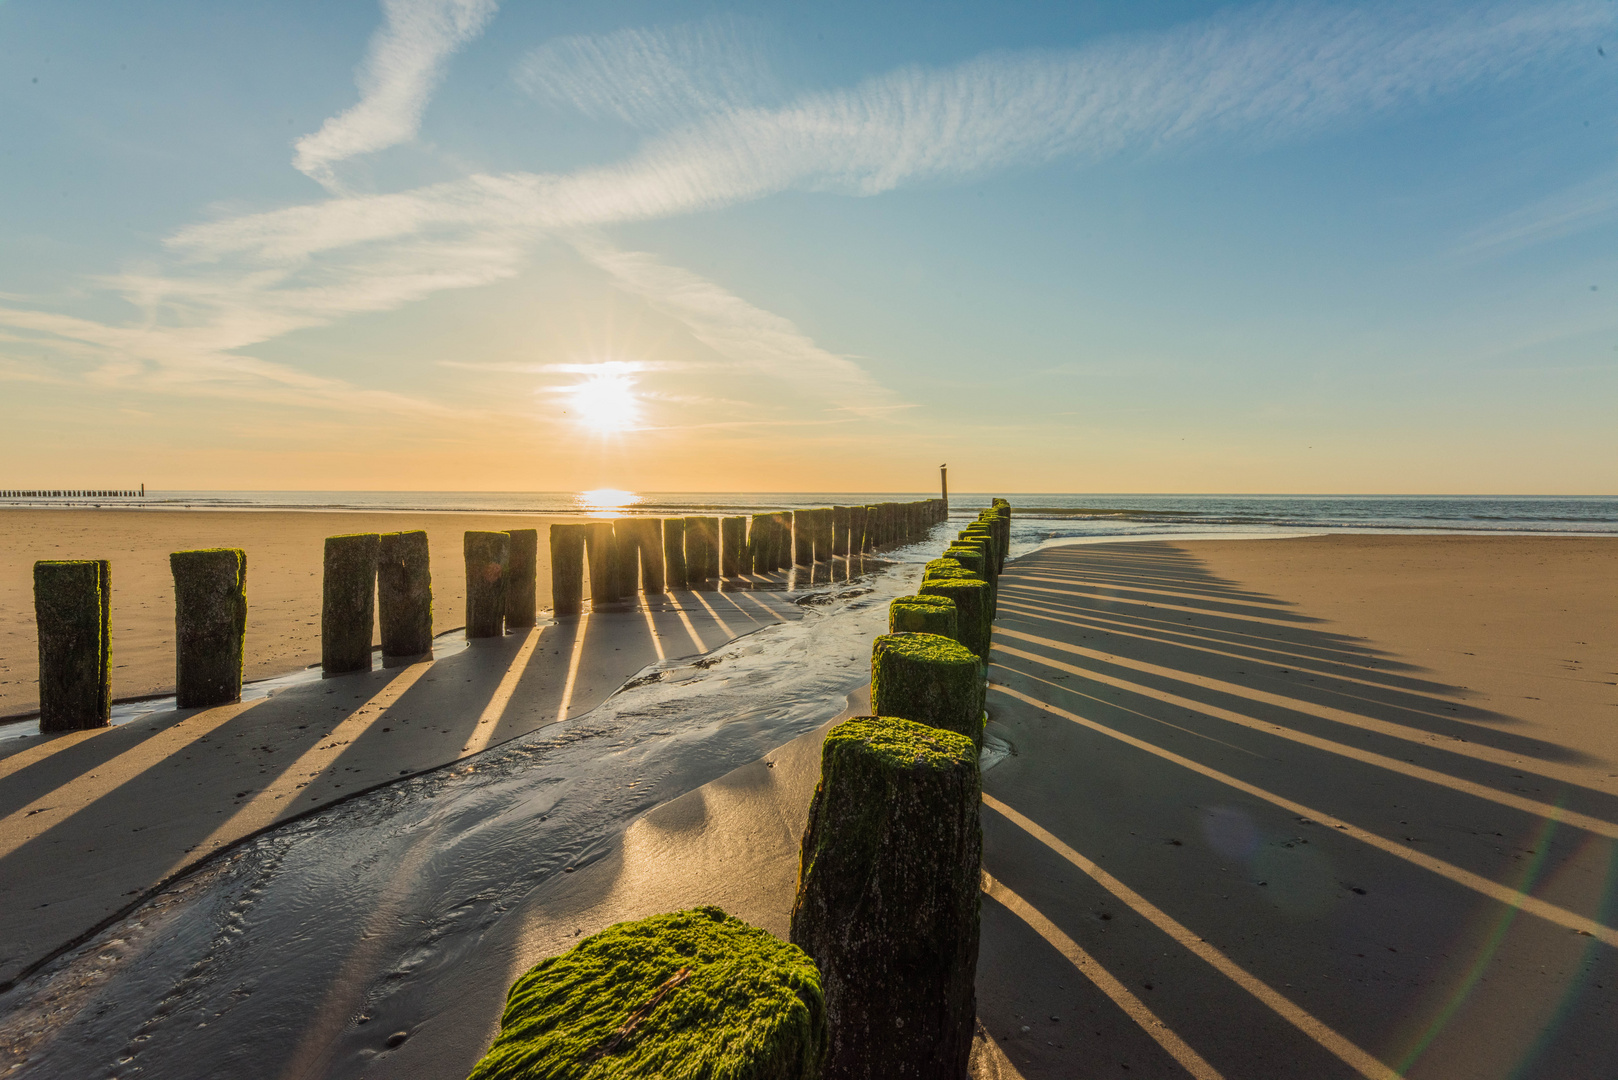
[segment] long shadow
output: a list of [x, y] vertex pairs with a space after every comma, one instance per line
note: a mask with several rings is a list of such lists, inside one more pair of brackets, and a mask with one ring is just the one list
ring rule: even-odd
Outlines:
[[[1445, 1039], [1486, 1037], [1513, 1001], [1564, 1002], [1560, 1015], [1598, 1017], [1618, 1006], [1618, 950], [1613, 944], [1618, 798], [1588, 787], [1426, 744], [1429, 735], [1460, 729], [1474, 742], [1546, 760], [1580, 761], [1584, 756], [1521, 737], [1437, 716], [1466, 692], [1459, 687], [1378, 685], [1353, 661], [1373, 653], [1367, 645], [1273, 618], [1273, 605], [1254, 603], [1248, 619], [1159, 597], [1157, 604], [1111, 603], [1102, 615], [1082, 600], [1052, 618], [1048, 598], [1025, 587], [1026, 579], [1149, 572], [1161, 592], [1178, 576], [1204, 591], [1222, 584], [1180, 551], [1158, 559], [1149, 545], [1132, 545], [1126, 558], [1096, 548], [1039, 552], [1002, 576], [990, 714], [1006, 726], [1019, 754], [985, 775], [985, 791], [1118, 879], [1300, 1010], [1371, 1054], [1402, 1068]], [[1320, 1040], [1212, 968], [1015, 820], [985, 809], [986, 870], [1019, 893], [1123, 982], [1157, 988], [1142, 999], [1226, 1075], [1354, 1075]], [[1579, 1048], [1591, 1076], [1618, 1072], [1618, 1039], [1606, 1028]], [[1211, 633], [1230, 635], [1261, 655], [1308, 647], [1307, 666], [1231, 655], [1228, 641], [1209, 652]], [[1568, 1049], [1546, 1033], [1528, 1033], [1513, 1052], [1565, 1063]], [[1519, 889], [1563, 914], [1516, 909], [1501, 898]], [[1365, 758], [1369, 753], [1430, 768], [1434, 775], [1414, 776]], [[1549, 816], [1493, 799], [1490, 792], [1535, 800]], [[1285, 737], [1289, 732], [1333, 741], [1342, 752]], [[1595, 820], [1587, 828], [1556, 818], [1575, 809]], [[1359, 834], [1322, 825], [1313, 815], [1351, 823]], [[1582, 919], [1605, 929], [1599, 941], [1578, 930]], [[1165, 627], [1165, 603], [1190, 621]], [[1353, 726], [1356, 717], [1384, 725], [1380, 731]]]

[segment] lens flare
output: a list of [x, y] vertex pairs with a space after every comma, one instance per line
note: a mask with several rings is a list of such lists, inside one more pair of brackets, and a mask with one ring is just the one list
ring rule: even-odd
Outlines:
[[608, 363], [600, 365], [581, 382], [561, 390], [568, 400], [563, 412], [576, 423], [594, 433], [604, 435], [633, 430], [639, 426], [642, 414], [642, 402], [636, 392], [637, 385], [628, 365]]

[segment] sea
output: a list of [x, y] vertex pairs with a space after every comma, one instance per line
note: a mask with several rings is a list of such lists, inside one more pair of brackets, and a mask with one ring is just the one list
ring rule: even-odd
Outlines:
[[[968, 519], [998, 496], [1012, 501], [1023, 538], [1270, 535], [1325, 531], [1618, 534], [1618, 496], [1334, 495], [1043, 493], [950, 493], [952, 517]], [[581, 492], [257, 491], [152, 491], [142, 498], [0, 499], [0, 507], [132, 507], [153, 510], [463, 512], [610, 517], [748, 514], [781, 510], [932, 498], [938, 492], [759, 492], [747, 493], [651, 492], [599, 489]]]

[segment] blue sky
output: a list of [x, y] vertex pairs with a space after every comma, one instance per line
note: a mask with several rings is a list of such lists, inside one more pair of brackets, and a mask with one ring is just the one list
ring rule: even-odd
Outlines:
[[899, 490], [925, 486], [942, 460], [961, 490], [1618, 493], [1618, 110], [1618, 8], [1611, 0], [1504, 4], [547, 5], [448, 0], [337, 4], [50, 4], [2, 0], [0, 10], [0, 450], [7, 484], [148, 483], [158, 487], [739, 490]]

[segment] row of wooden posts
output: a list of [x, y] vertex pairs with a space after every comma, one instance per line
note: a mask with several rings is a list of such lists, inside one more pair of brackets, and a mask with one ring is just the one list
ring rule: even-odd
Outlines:
[[86, 489], [56, 490], [32, 489], [0, 489], [0, 498], [34, 499], [39, 498], [143, 498], [145, 494], [144, 485], [139, 489]]
[[[551, 527], [553, 606], [558, 615], [577, 613], [582, 605], [584, 562], [589, 559], [592, 603], [616, 601], [640, 588], [652, 594], [714, 578], [766, 573], [915, 539], [944, 513], [940, 500], [915, 503], [805, 510], [740, 517], [644, 518]], [[433, 616], [428, 537], [423, 531], [339, 535], [324, 541], [321, 631], [323, 672], [330, 675], [371, 670], [373, 627], [379, 622], [383, 658], [422, 656], [432, 649]], [[110, 721], [111, 691], [110, 561], [37, 561], [34, 573], [41, 731], [54, 732], [103, 727]], [[239, 548], [180, 551], [170, 555], [175, 591], [177, 707], [210, 707], [240, 700], [245, 650], [247, 554]], [[537, 624], [538, 532], [534, 528], [465, 532], [467, 638], [491, 637]]]
[[550, 535], [553, 607], [557, 615], [576, 614], [583, 608], [586, 561], [592, 603], [612, 602], [633, 595], [637, 589], [652, 594], [699, 584], [707, 580], [769, 573], [795, 566], [807, 566], [915, 540], [948, 514], [942, 499], [913, 502], [831, 507], [727, 517], [629, 518], [575, 525], [552, 525]]
[[[543, 1057], [555, 1075], [580, 1075], [597, 1065], [626, 1001], [660, 1002], [682, 984], [691, 987], [677, 1005], [638, 1014], [634, 1062], [625, 1061], [613, 1075], [648, 1078], [698, 1045], [707, 1059], [730, 1062], [732, 1076], [791, 1080], [887, 1080], [896, 1076], [965, 1080], [974, 1030], [981, 872], [980, 777], [989, 639], [1001, 570], [1009, 554], [1011, 506], [999, 499], [927, 566], [917, 593], [891, 602], [888, 633], [872, 643], [871, 714], [832, 727], [823, 744], [821, 773], [802, 840], [800, 870], [787, 945], [712, 906], [614, 925], [528, 971], [511, 990], [501, 1032], [469, 1080], [505, 1080]], [[630, 965], [625, 956], [658, 958]]]

